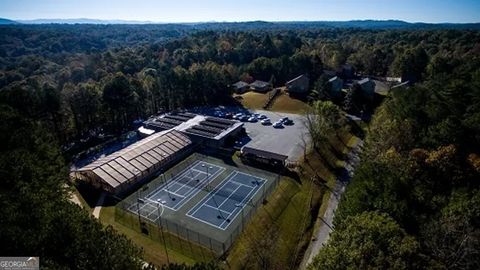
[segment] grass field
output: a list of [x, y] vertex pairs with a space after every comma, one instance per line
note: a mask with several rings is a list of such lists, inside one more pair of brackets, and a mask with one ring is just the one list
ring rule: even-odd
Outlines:
[[[275, 98], [275, 100], [273, 104], [269, 110], [274, 111], [292, 113], [301, 113], [308, 109], [309, 105], [306, 103], [298, 99], [292, 98], [282, 90], [282, 94]], [[258, 109], [262, 110], [264, 105], [268, 98], [269, 93], [260, 93], [251, 91], [241, 95], [237, 95], [241, 97], [240, 103], [246, 108], [251, 109]]]
[[[115, 221], [115, 206], [110, 206], [108, 207], [103, 207], [100, 216], [100, 221], [105, 225], [110, 225], [120, 233], [126, 235], [135, 244], [143, 249], [144, 253], [144, 260], [159, 266], [167, 263], [167, 258], [164, 249], [164, 245], [159, 241], [154, 238], [142, 234], [139, 229], [133, 229], [123, 225]], [[186, 254], [186, 252], [179, 251], [167, 244], [167, 249], [170, 263], [179, 263], [192, 264], [198, 261], [210, 261], [212, 257], [209, 257], [209, 251], [195, 247], [200, 252], [205, 251], [205, 257], [197, 256], [192, 256], [192, 253]]]
[[289, 113], [298, 113], [296, 114], [302, 113], [308, 110], [309, 106], [308, 104], [301, 100], [293, 98], [289, 96], [285, 93], [283, 93], [277, 97], [274, 102], [271, 108], [269, 109], [272, 111], [284, 112]]

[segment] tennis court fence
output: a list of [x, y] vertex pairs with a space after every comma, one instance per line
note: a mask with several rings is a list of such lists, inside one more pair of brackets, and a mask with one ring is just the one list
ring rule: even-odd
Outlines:
[[[235, 240], [241, 233], [252, 217], [263, 203], [266, 198], [277, 186], [280, 180], [280, 176], [276, 175], [273, 179], [269, 177], [270, 184], [264, 185], [264, 189], [259, 196], [244, 205], [241, 212], [226, 230], [218, 232], [224, 235], [224, 241], [220, 241], [201, 232], [201, 229], [195, 230], [199, 221], [192, 219], [188, 227], [177, 222], [172, 217], [158, 218], [155, 215], [154, 221], [141, 215], [141, 212], [132, 211], [132, 209], [138, 209], [139, 198], [143, 198], [170, 179], [171, 177], [166, 178], [160, 177], [142, 187], [119, 203], [115, 208], [115, 220], [121, 224], [140, 232], [154, 240], [166, 245], [168, 247], [201, 261], [217, 258], [224, 254], [231, 246]], [[182, 163], [175, 167], [172, 173], [173, 176], [180, 174], [192, 165], [194, 161], [188, 161]], [[200, 160], [208, 162], [210, 157], [197, 154]], [[249, 171], [255, 174], [255, 172], [250, 170], [259, 170], [250, 167]], [[209, 189], [204, 192], [212, 192], [215, 190]]]

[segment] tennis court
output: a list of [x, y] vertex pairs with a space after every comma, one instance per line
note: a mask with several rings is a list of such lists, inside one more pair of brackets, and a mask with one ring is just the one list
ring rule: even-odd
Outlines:
[[266, 180], [255, 176], [237, 171], [233, 171], [223, 182], [219, 187], [212, 191], [202, 200], [189, 211], [186, 215], [220, 229], [225, 230], [229, 225], [237, 216], [251, 199], [262, 187]]
[[[164, 184], [160, 186], [145, 197], [146, 200], [142, 201], [142, 205], [140, 210], [142, 215], [142, 209], [144, 208], [153, 210], [151, 206], [160, 203], [165, 207], [175, 211], [184, 205], [189, 199], [193, 197], [201, 190], [210, 184], [213, 179], [214, 179], [226, 169], [223, 167], [206, 162], [201, 161], [197, 161], [177, 175], [170, 175], [171, 180], [166, 180]], [[133, 205], [130, 210], [133, 212], [139, 211]], [[164, 175], [163, 177], [169, 177]]]
[[[230, 246], [263, 201], [278, 183], [279, 179], [278, 175], [260, 169], [247, 166], [243, 164], [200, 154], [195, 153], [140, 188], [122, 201], [117, 209], [126, 211], [116, 211], [116, 218], [125, 225], [135, 228], [140, 225], [142, 232], [149, 235], [156, 232], [151, 227], [147, 228], [145, 224], [152, 225], [192, 242], [197, 243], [213, 251], [217, 254], [223, 254]], [[176, 244], [174, 239], [171, 243]]]

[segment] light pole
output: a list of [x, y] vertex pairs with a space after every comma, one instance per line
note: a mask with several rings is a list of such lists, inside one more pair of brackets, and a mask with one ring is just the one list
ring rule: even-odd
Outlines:
[[[164, 236], [163, 227], [161, 223], [161, 215], [162, 215], [164, 210], [162, 202], [159, 200], [157, 200], [157, 204], [158, 220], [158, 225], [160, 229], [163, 242], [166, 256], [167, 260], [167, 263], [170, 264], [169, 260], [168, 251], [166, 245], [165, 237]], [[162, 211], [160, 214], [160, 204], [162, 207]]]
[[140, 207], [139, 205], [141, 201], [139, 197], [138, 189], [136, 193], [137, 197], [137, 213], [139, 222], [139, 226], [141, 230], [141, 222], [140, 211]]

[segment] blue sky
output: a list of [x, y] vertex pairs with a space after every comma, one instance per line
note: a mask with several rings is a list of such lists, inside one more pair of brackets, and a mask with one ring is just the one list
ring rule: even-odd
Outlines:
[[387, 19], [398, 19], [413, 22], [480, 22], [480, 0], [289, 0], [238, 0], [234, 1], [226, 0], [0, 0], [0, 17], [12, 19], [63, 18], [122, 19], [127, 20], [148, 20], [158, 22], [188, 22], [211, 21], [240, 21], [263, 20], [271, 21], [316, 20]]

